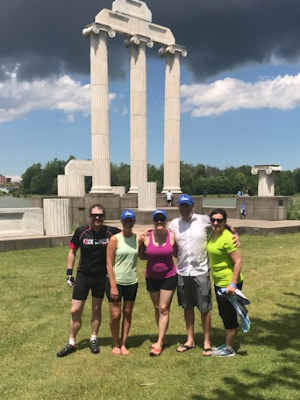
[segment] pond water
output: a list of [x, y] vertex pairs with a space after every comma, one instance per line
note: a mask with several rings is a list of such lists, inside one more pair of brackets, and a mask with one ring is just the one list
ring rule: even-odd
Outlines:
[[217, 198], [215, 197], [213, 198], [206, 197], [202, 199], [202, 205], [208, 207], [236, 207], [236, 199], [235, 197], [231, 198]]
[[26, 198], [22, 197], [18, 198], [15, 198], [11, 196], [2, 196], [4, 197], [0, 197], [0, 208], [25, 208], [32, 207], [31, 200], [31, 198]]

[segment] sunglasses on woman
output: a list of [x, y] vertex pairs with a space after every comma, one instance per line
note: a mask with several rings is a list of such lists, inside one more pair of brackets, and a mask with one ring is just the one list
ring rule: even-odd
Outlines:
[[213, 223], [217, 222], [218, 224], [224, 222], [224, 218], [211, 218], [211, 222]]

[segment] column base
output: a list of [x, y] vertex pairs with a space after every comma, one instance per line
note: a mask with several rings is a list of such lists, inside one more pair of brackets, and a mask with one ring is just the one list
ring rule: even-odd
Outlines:
[[137, 194], [138, 192], [138, 188], [136, 187], [130, 187], [129, 191], [126, 193], [130, 194], [134, 194], [132, 193]]
[[164, 187], [162, 191], [160, 192], [166, 194], [169, 190], [173, 193], [171, 194], [178, 193], [182, 193], [182, 191], [180, 187]]
[[89, 193], [93, 194], [93, 193], [97, 194], [95, 193], [113, 193], [112, 191], [112, 187], [108, 186], [107, 187], [93, 186], [90, 191]]

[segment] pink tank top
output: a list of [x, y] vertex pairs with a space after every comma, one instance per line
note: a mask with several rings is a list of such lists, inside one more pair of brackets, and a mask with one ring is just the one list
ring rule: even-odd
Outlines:
[[165, 246], [155, 246], [153, 243], [153, 232], [150, 232], [149, 240], [149, 244], [146, 249], [147, 268], [146, 269], [146, 277], [150, 279], [164, 279], [176, 275], [176, 267], [174, 264], [172, 256], [173, 252], [173, 248], [170, 242], [170, 232], [167, 233], [167, 240]]

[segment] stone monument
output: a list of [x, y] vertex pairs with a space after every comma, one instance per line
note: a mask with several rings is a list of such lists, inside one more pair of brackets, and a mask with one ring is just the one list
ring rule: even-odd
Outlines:
[[152, 14], [145, 2], [137, 0], [115, 0], [112, 4], [112, 10], [104, 9], [95, 17], [95, 21], [83, 29], [83, 35], [90, 38], [91, 97], [91, 126], [92, 148], [92, 186], [91, 193], [111, 193], [110, 172], [109, 110], [107, 43], [107, 37], [114, 38], [118, 33], [126, 36], [124, 44], [130, 51], [131, 56], [130, 63], [130, 149], [131, 169], [129, 193], [138, 193], [138, 186], [147, 182], [147, 144], [146, 65], [146, 49], [153, 47], [155, 43], [161, 46], [158, 52], [160, 56], [165, 57], [165, 101], [164, 134], [164, 182], [163, 193], [169, 190], [175, 193], [180, 193], [180, 56], [186, 57], [187, 53], [185, 48], [176, 44], [175, 39], [169, 28], [152, 23]]
[[275, 190], [275, 173], [277, 172], [281, 172], [283, 168], [279, 165], [256, 165], [252, 167], [251, 172], [254, 176], [255, 175], [259, 174], [258, 178], [258, 196], [274, 196]]

